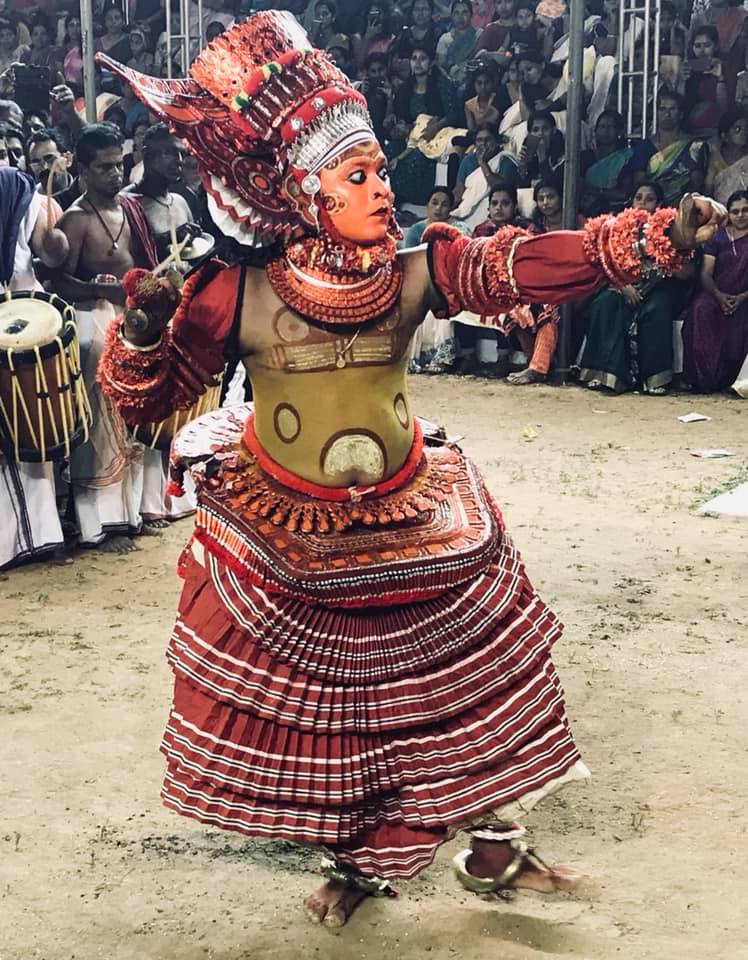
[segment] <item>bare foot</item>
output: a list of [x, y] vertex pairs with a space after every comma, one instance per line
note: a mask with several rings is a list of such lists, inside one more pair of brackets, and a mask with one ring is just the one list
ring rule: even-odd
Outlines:
[[358, 904], [366, 896], [364, 892], [344, 885], [336, 881], [329, 880], [325, 882], [306, 899], [305, 904], [306, 914], [312, 922], [334, 928], [338, 928], [344, 926]]
[[118, 535], [110, 535], [98, 546], [102, 552], [123, 555], [134, 551], [138, 549], [135, 543], [130, 537]]
[[[528, 851], [518, 873], [510, 880], [508, 887], [514, 889], [528, 889], [543, 893], [552, 893], [571, 890], [582, 880], [582, 875], [569, 866], [561, 864], [547, 865]], [[515, 856], [515, 852], [510, 846], [509, 842], [484, 841], [474, 838], [471, 845], [472, 853], [465, 865], [468, 872], [475, 877], [498, 877], [510, 864]]]
[[151, 518], [147, 519], [143, 519], [143, 521], [140, 533], [145, 536], [160, 536], [162, 531], [169, 526], [169, 521], [163, 518]]
[[528, 368], [524, 370], [512, 373], [507, 376], [507, 381], [514, 385], [527, 385], [546, 381], [546, 375]]

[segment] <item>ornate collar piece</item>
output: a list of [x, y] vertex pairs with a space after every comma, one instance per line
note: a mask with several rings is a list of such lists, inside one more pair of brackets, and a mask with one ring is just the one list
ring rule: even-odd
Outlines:
[[355, 324], [382, 316], [393, 307], [400, 293], [403, 280], [402, 262], [397, 258], [394, 241], [390, 247], [389, 242], [371, 249], [344, 245], [334, 246], [324, 237], [312, 238], [290, 245], [281, 256], [269, 262], [266, 268], [267, 276], [276, 294], [292, 309], [310, 319], [331, 324]]

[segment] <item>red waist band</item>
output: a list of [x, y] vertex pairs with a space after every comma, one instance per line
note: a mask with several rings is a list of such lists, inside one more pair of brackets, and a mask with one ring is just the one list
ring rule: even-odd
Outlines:
[[414, 430], [413, 444], [407, 457], [401, 468], [391, 477], [376, 484], [364, 486], [338, 487], [329, 487], [313, 483], [287, 470], [271, 458], [261, 445], [254, 430], [254, 413], [250, 413], [244, 426], [243, 439], [245, 445], [256, 459], [260, 468], [279, 483], [297, 492], [306, 494], [319, 500], [340, 501], [357, 500], [385, 495], [394, 491], [405, 485], [414, 475], [421, 461], [423, 453], [423, 432], [417, 419], [413, 420]]

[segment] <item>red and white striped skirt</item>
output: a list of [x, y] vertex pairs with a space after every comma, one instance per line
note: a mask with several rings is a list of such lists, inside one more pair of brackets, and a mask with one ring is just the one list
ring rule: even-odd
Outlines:
[[[430, 509], [404, 523], [341, 524], [337, 534], [290, 530], [282, 510], [274, 524], [237, 495], [250, 488], [259, 468], [247, 452], [225, 467], [223, 488], [202, 493], [194, 544], [183, 563], [184, 588], [167, 656], [175, 674], [174, 702], [162, 746], [168, 765], [162, 795], [167, 806], [205, 823], [249, 834], [324, 846], [362, 872], [410, 878], [430, 863], [438, 846], [461, 827], [490, 820], [521, 803], [527, 806], [565, 780], [585, 775], [566, 720], [561, 687], [549, 654], [562, 626], [533, 589], [473, 466], [453, 450], [427, 450], [419, 469], [401, 489], [409, 496], [421, 476], [420, 496], [437, 490]], [[340, 556], [356, 559], [358, 572], [338, 562]], [[442, 484], [425, 484], [426, 471], [441, 476]]]

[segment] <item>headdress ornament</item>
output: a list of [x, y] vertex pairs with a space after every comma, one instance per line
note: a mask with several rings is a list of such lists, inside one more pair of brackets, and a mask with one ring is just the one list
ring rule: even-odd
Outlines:
[[374, 138], [365, 99], [322, 51], [312, 49], [304, 31], [288, 11], [265, 11], [254, 15], [219, 36], [203, 50], [191, 66], [189, 78], [168, 80], [146, 76], [99, 53], [96, 61], [126, 80], [140, 100], [186, 143], [196, 157], [213, 219], [224, 233], [247, 245], [293, 240], [318, 228], [319, 170], [350, 146]]

